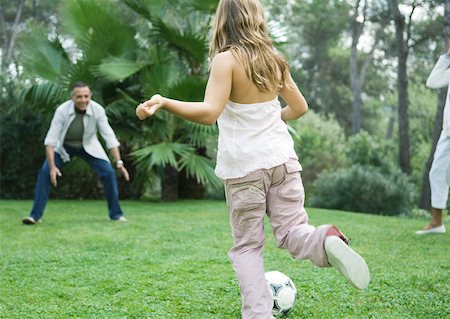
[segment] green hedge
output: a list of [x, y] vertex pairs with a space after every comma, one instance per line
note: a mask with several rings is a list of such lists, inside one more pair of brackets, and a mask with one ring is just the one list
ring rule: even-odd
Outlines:
[[310, 200], [311, 205], [317, 207], [339, 209], [349, 211], [362, 212], [385, 215], [392, 215], [407, 214], [414, 208], [415, 200], [415, 186], [410, 182], [408, 177], [398, 170], [392, 170], [389, 172], [384, 172], [379, 168], [369, 165], [360, 165], [358, 164], [350, 168], [340, 169], [334, 172], [323, 173], [314, 184], [316, 191], [315, 195]]
[[[0, 198], [7, 199], [29, 199], [34, 197], [34, 188], [38, 172], [45, 158], [45, 151], [43, 140], [49, 126], [51, 115], [37, 112], [30, 112], [26, 114], [11, 113], [0, 116]], [[66, 165], [62, 172], [63, 176], [59, 178], [57, 188], [51, 191], [50, 198], [103, 198], [101, 186], [96, 175], [84, 161], [76, 160]]]

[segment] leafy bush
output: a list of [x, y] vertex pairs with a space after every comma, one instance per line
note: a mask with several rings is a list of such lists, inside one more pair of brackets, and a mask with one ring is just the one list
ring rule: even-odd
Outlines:
[[311, 196], [314, 192], [313, 182], [319, 174], [327, 170], [340, 168], [346, 166], [346, 143], [344, 131], [335, 118], [316, 113], [310, 110], [306, 115], [297, 121], [290, 123], [298, 135], [294, 136], [295, 148], [297, 154], [303, 167], [302, 177], [307, 197]]
[[413, 209], [415, 201], [415, 187], [401, 171], [392, 169], [389, 174], [384, 173], [381, 169], [371, 165], [355, 165], [350, 168], [340, 169], [334, 172], [323, 173], [315, 182], [316, 194], [310, 201], [311, 205], [317, 207], [340, 209], [343, 210], [385, 215], [392, 215], [407, 214]]
[[323, 173], [319, 177], [314, 184], [316, 191], [315, 195], [310, 201], [310, 205], [320, 207], [387, 215], [408, 214], [414, 207], [416, 192], [416, 188], [411, 182], [409, 177], [401, 172], [399, 168], [395, 166], [396, 160], [396, 153], [391, 142], [387, 141], [379, 141], [367, 133], [363, 131], [359, 134], [349, 138], [346, 156], [348, 160], [353, 166]]
[[[38, 171], [45, 158], [45, 151], [43, 140], [49, 125], [51, 115], [37, 112], [23, 112], [15, 113], [11, 112], [0, 116], [0, 198], [11, 199], [28, 199], [34, 197], [34, 189]], [[58, 179], [58, 188], [51, 191], [51, 198], [102, 198], [102, 194], [97, 177], [88, 164], [83, 161], [75, 160], [64, 167], [63, 176]]]
[[49, 119], [41, 113], [31, 113], [19, 115], [13, 113], [7, 114], [3, 114], [0, 118], [0, 198], [32, 198], [34, 191], [34, 184], [36, 180], [37, 172], [45, 157], [45, 153], [43, 143], [43, 137], [48, 124]]
[[360, 133], [349, 138], [348, 143], [347, 157], [349, 162], [353, 164], [368, 165], [379, 168], [383, 173], [387, 173], [395, 169], [396, 155], [395, 147], [392, 141], [384, 141], [377, 140], [366, 132], [362, 130]]

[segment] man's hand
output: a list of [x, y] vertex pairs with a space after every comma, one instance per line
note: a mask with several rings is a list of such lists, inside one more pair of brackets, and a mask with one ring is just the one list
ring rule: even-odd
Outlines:
[[136, 109], [136, 114], [139, 119], [142, 120], [154, 115], [158, 109], [159, 110], [162, 106], [163, 108], [163, 103], [164, 103], [162, 95], [157, 94], [151, 97], [151, 99], [144, 102], [138, 105]]
[[57, 185], [57, 176], [62, 176], [61, 172], [60, 171], [57, 167], [53, 167], [55, 168], [50, 168], [50, 177], [52, 185], [56, 187]]
[[128, 180], [129, 182], [129, 174], [127, 170], [124, 165], [122, 160], [118, 160], [116, 163], [116, 167], [120, 172], [127, 182]]

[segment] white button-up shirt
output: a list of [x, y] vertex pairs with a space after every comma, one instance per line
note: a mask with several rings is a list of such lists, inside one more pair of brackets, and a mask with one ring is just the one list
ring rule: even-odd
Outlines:
[[[120, 144], [113, 130], [109, 124], [104, 108], [96, 102], [91, 100], [83, 117], [84, 130], [82, 143], [85, 151], [92, 156], [96, 158], [103, 159], [109, 162], [109, 158], [97, 137], [99, 131], [105, 142], [108, 149], [119, 146]], [[70, 161], [70, 157], [63, 146], [64, 139], [68, 129], [75, 117], [75, 106], [71, 99], [58, 106], [55, 112], [51, 124], [44, 141], [45, 146], [52, 145], [63, 161], [66, 162]]]
[[438, 89], [444, 87], [448, 87], [443, 117], [443, 130], [448, 137], [450, 137], [450, 67], [450, 58], [447, 54], [443, 54], [438, 60], [436, 64], [432, 70], [427, 80], [426, 85], [431, 88]]

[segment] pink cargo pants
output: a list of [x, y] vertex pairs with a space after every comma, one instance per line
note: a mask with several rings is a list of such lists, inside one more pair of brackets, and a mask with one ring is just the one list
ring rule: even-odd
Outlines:
[[225, 189], [234, 244], [230, 250], [229, 255], [238, 279], [242, 298], [242, 319], [266, 319], [273, 318], [271, 311], [273, 305], [271, 297], [266, 286], [264, 265], [262, 253], [265, 238], [263, 222], [264, 217], [267, 213], [278, 247], [287, 249], [295, 259], [310, 259], [316, 266], [323, 267], [329, 266], [324, 249], [324, 242], [327, 232], [331, 225], [323, 225], [316, 228], [308, 224], [308, 216], [304, 208], [304, 191], [300, 173], [301, 166], [297, 160], [290, 160], [284, 164], [270, 169], [261, 169], [241, 178], [225, 180]]

